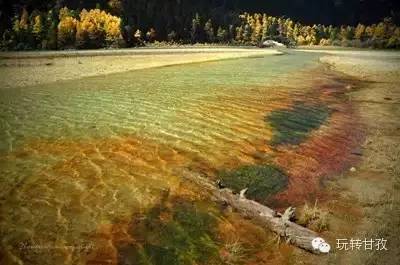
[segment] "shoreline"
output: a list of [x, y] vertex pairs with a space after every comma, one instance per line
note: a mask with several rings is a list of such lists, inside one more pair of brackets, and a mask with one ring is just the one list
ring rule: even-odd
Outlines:
[[389, 60], [385, 57], [380, 58], [374, 58], [368, 55], [356, 57], [332, 55], [323, 55], [319, 61], [328, 65], [334, 70], [353, 77], [361, 81], [363, 85], [350, 91], [347, 95], [361, 118], [366, 138], [360, 148], [361, 160], [353, 169], [328, 182], [325, 190], [338, 192], [336, 201], [326, 202], [325, 208], [331, 209], [332, 216], [340, 222], [343, 212], [336, 210], [351, 202], [351, 206], [346, 206], [351, 211], [347, 213], [349, 219], [354, 221], [353, 226], [349, 231], [351, 235], [344, 233], [342, 228], [336, 223], [329, 232], [337, 238], [346, 238], [350, 236], [354, 238], [382, 238], [387, 240], [388, 250], [383, 252], [378, 251], [367, 255], [365, 253], [356, 251], [338, 252], [336, 256], [330, 258], [328, 263], [343, 264], [397, 264], [395, 259], [390, 259], [399, 255], [399, 250], [395, 247], [400, 243], [398, 237], [400, 223], [397, 215], [400, 211], [400, 198], [399, 194], [400, 172], [399, 159], [400, 149], [398, 143], [400, 139], [399, 128], [399, 121], [396, 117], [400, 116], [400, 108], [396, 107], [400, 102], [400, 94], [398, 88], [400, 81], [398, 77], [400, 73], [400, 66], [397, 60]]
[[131, 48], [109, 49], [96, 49], [78, 50], [74, 49], [68, 50], [48, 50], [40, 51], [42, 50], [32, 51], [6, 51], [0, 52], [0, 59], [16, 59], [39, 58], [57, 58], [64, 57], [109, 56], [141, 55], [151, 55], [174, 54], [186, 54], [209, 53], [230, 53], [234, 52], [243, 53], [252, 52], [266, 54], [282, 53], [275, 49], [261, 49], [256, 47], [246, 46], [235, 47], [223, 46], [218, 46], [214, 47], [210, 46], [202, 47], [195, 46], [191, 47], [184, 47], [145, 47]]
[[59, 81], [73, 80], [90, 77], [153, 68], [194, 63], [199, 63], [231, 59], [247, 58], [263, 56], [282, 55], [283, 53], [274, 49], [226, 48], [205, 48], [151, 49], [144, 49], [109, 50], [61, 51], [32, 52], [14, 53], [0, 53], [0, 76], [6, 76], [0, 82], [0, 88], [11, 88], [31, 86], [52, 83]]
[[345, 53], [338, 51], [323, 54], [320, 58], [320, 62], [327, 65], [332, 68], [332, 69], [354, 77], [362, 81], [373, 82], [397, 82], [400, 74], [400, 53], [392, 54], [382, 54], [379, 52], [365, 52]]

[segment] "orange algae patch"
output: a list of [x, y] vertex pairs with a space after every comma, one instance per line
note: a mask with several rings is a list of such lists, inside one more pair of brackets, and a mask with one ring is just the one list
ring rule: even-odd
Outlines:
[[[184, 189], [196, 190], [196, 187], [191, 187], [182, 182], [181, 192], [168, 195], [152, 208], [135, 213], [126, 221], [118, 221], [111, 225], [106, 224], [99, 227], [92, 237], [97, 247], [91, 250], [85, 258], [87, 264], [113, 264], [146, 264], [144, 257], [158, 264], [192, 264], [184, 262], [194, 261], [198, 264], [283, 264], [291, 254], [294, 249], [284, 244], [278, 245], [276, 237], [271, 233], [253, 223], [249, 220], [244, 219], [237, 213], [227, 212], [207, 199], [207, 194], [199, 190], [198, 197], [185, 195]], [[200, 244], [200, 249], [190, 244]], [[194, 225], [195, 230], [191, 231], [190, 225]], [[176, 233], [171, 233], [177, 227]], [[175, 255], [181, 255], [178, 260]], [[199, 250], [200, 256], [195, 254]]]
[[[25, 242], [29, 245], [42, 244], [51, 245], [58, 244], [58, 248], [47, 251], [39, 251], [35, 257], [38, 262], [42, 259], [57, 264], [62, 262], [54, 258], [60, 256], [79, 258], [78, 252], [85, 251], [79, 246], [93, 246], [92, 240], [86, 236], [101, 226], [95, 247], [103, 250], [94, 264], [103, 264], [96, 261], [106, 262], [115, 257], [116, 253], [110, 246], [112, 239], [109, 234], [124, 241], [130, 240], [125, 230], [101, 224], [114, 222], [119, 218], [131, 216], [133, 210], [149, 207], [158, 200], [165, 189], [173, 189], [179, 185], [180, 179], [174, 173], [174, 167], [187, 165], [190, 159], [177, 151], [144, 139], [136, 139], [132, 137], [124, 140], [97, 140], [90, 143], [84, 143], [69, 141], [46, 142], [42, 141], [31, 142], [25, 146], [22, 152], [17, 151], [2, 157], [2, 161], [13, 161], [22, 153], [23, 159], [37, 161], [42, 159], [46, 162], [44, 166], [40, 163], [34, 164], [33, 172], [23, 172], [27, 176], [2, 200], [2, 225], [2, 229], [5, 233], [4, 240], [8, 246], [12, 246], [15, 256], [25, 257], [26, 253], [17, 246], [21, 242]], [[16, 239], [10, 235], [21, 235]]]
[[91, 265], [104, 264], [118, 264], [115, 262], [118, 258], [118, 250], [116, 246], [119, 244], [128, 244], [133, 242], [133, 239], [129, 233], [128, 228], [129, 227], [127, 223], [123, 223], [107, 224], [101, 225], [99, 229], [97, 229], [96, 233], [92, 238], [93, 242], [95, 242], [94, 246], [95, 252], [91, 248], [88, 254], [85, 258], [85, 264]]

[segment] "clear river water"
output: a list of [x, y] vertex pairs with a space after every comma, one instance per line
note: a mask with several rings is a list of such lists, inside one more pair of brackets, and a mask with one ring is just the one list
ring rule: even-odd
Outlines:
[[[128, 256], [119, 246], [129, 241], [144, 246], [141, 253], [154, 258], [153, 264], [161, 264], [157, 259], [157, 251], [147, 246], [151, 242], [159, 247], [165, 243], [131, 234], [129, 240], [111, 227], [125, 222], [132, 228], [131, 221], [136, 212], [144, 212], [158, 204], [166, 190], [175, 196], [197, 197], [182, 185], [182, 173], [188, 170], [212, 177], [224, 170], [231, 170], [246, 165], [254, 165], [280, 155], [280, 147], [273, 146], [274, 132], [273, 119], [266, 118], [274, 111], [304, 104], [315, 104], [308, 108], [295, 107], [298, 113], [318, 111], [321, 105], [335, 105], [337, 99], [330, 98], [333, 90], [318, 88], [344, 86], [343, 81], [337, 81], [336, 76], [320, 65], [317, 54], [297, 52], [283, 55], [209, 62], [148, 69], [21, 88], [0, 89], [0, 232], [2, 255], [17, 264], [149, 264], [132, 257], [136, 262], [121, 261], [121, 255]], [[324, 115], [310, 116], [319, 123], [311, 122], [311, 130], [300, 128], [295, 137], [308, 133], [322, 124]], [[200, 264], [208, 264], [199, 258], [186, 256]], [[274, 117], [289, 115], [285, 112], [279, 112]], [[319, 149], [328, 148], [320, 143]], [[275, 129], [287, 125], [277, 124]], [[297, 175], [289, 170], [288, 175]]]

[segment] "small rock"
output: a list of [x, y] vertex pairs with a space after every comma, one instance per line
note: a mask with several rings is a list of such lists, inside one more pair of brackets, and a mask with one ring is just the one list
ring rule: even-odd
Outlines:
[[351, 167], [350, 170], [352, 172], [356, 172], [356, 168], [355, 167]]

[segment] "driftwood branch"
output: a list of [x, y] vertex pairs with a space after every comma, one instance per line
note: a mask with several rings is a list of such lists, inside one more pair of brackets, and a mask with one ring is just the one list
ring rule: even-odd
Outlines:
[[315, 254], [321, 254], [320, 251], [312, 246], [312, 242], [315, 238], [319, 237], [317, 233], [293, 222], [290, 221], [293, 218], [295, 209], [291, 207], [286, 210], [284, 214], [280, 214], [273, 210], [263, 205], [252, 200], [246, 199], [244, 195], [245, 190], [239, 194], [234, 194], [230, 189], [219, 189], [214, 183], [199, 175], [188, 171], [184, 176], [201, 187], [206, 189], [211, 193], [212, 197], [215, 201], [222, 202], [230, 206], [244, 217], [252, 220], [259, 225], [273, 232], [286, 239], [286, 242]]

